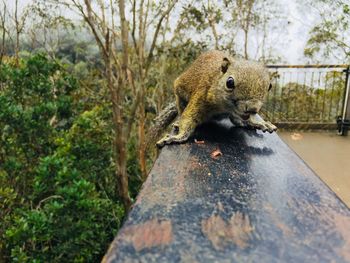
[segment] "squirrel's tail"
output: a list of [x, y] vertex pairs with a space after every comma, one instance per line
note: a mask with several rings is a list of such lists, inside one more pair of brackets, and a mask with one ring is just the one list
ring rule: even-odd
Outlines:
[[161, 111], [155, 119], [153, 124], [148, 131], [147, 135], [146, 148], [149, 149], [149, 147], [154, 146], [156, 142], [159, 138], [161, 135], [177, 116], [178, 115], [178, 111], [175, 102], [171, 102], [166, 108]]

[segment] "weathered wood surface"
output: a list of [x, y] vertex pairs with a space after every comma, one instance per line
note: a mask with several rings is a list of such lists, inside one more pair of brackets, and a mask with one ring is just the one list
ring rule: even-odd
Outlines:
[[[269, 134], [214, 124], [208, 124], [197, 131], [195, 138], [206, 141], [204, 144], [191, 143], [167, 146], [163, 149], [140, 193], [134, 206], [122, 228], [104, 258], [104, 262], [287, 262], [350, 262], [350, 210], [336, 196], [314, 173], [276, 134]], [[211, 153], [218, 148], [223, 154], [215, 158], [211, 158]]]

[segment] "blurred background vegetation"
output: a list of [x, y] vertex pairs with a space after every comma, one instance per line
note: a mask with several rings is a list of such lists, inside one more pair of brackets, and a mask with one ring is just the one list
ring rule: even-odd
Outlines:
[[[156, 155], [155, 149], [147, 149], [147, 132], [155, 116], [173, 99], [172, 82], [203, 51], [214, 48], [228, 51], [234, 55], [267, 63], [282, 63], [288, 61], [282, 50], [288, 43], [286, 27], [290, 22], [290, 15], [281, 1], [245, 0], [219, 1], [203, 1], [87, 0], [0, 0], [0, 262], [95, 262], [100, 260], [114, 237], [148, 173]], [[308, 40], [300, 54], [310, 61], [323, 61], [328, 58], [338, 63], [349, 64], [350, 52], [349, 30], [350, 10], [348, 1], [317, 1], [295, 1], [295, 6], [312, 10], [316, 22], [306, 30]], [[276, 116], [282, 116], [294, 95], [298, 104], [295, 109], [304, 108], [321, 96], [341, 96], [337, 83], [334, 94], [328, 95], [321, 89], [315, 91], [304, 85], [288, 83], [282, 87], [274, 87], [283, 95], [268, 102], [267, 107], [279, 106]], [[298, 111], [292, 115], [307, 120], [318, 114], [317, 110], [305, 116]]]

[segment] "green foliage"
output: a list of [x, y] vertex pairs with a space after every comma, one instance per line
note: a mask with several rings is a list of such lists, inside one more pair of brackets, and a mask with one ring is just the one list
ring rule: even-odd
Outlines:
[[312, 1], [311, 4], [317, 7], [320, 11], [321, 22], [315, 25], [311, 30], [309, 34], [309, 38], [306, 46], [304, 50], [304, 55], [311, 58], [315, 57], [317, 54], [322, 55], [322, 59], [327, 58], [334, 58], [334, 57], [348, 60], [350, 56], [350, 39], [348, 33], [350, 26], [350, 5], [345, 1], [327, 1], [319, 0], [317, 1]]
[[[45, 172], [37, 179], [35, 192], [42, 196], [44, 190], [52, 194], [39, 202], [34, 209], [15, 209], [12, 225], [5, 231], [6, 244], [7, 248], [11, 248], [11, 259], [15, 262], [28, 262], [32, 261], [41, 262], [60, 262], [61, 258], [71, 262], [95, 262], [99, 260], [103, 254], [108, 244], [118, 228], [119, 224], [119, 220], [123, 213], [120, 207], [111, 200], [100, 195], [92, 183], [82, 178], [78, 172], [67, 167], [65, 163], [66, 160], [61, 160], [61, 168], [50, 182], [52, 181], [53, 185], [46, 184], [46, 177], [49, 175]], [[51, 158], [44, 160], [44, 165], [50, 165], [58, 160]]]
[[[73, 114], [71, 109], [72, 99], [69, 94], [76, 88], [76, 81], [68, 75], [60, 71], [58, 63], [50, 63], [44, 55], [38, 55], [25, 62], [21, 67], [17, 68], [9, 65], [5, 65], [1, 67], [0, 79], [2, 88], [0, 95], [0, 116], [1, 138], [0, 142], [2, 166], [1, 170], [10, 176], [18, 187], [17, 191], [25, 196], [27, 191], [27, 183], [30, 184], [30, 181], [22, 180], [23, 174], [28, 178], [32, 177], [34, 165], [38, 163], [40, 157], [50, 154], [55, 148], [54, 139], [58, 131], [66, 127], [70, 121]], [[53, 121], [57, 123], [56, 127], [52, 126]]]
[[116, 197], [115, 181], [111, 145], [112, 132], [110, 120], [110, 111], [107, 104], [87, 109], [81, 106], [80, 96], [77, 92], [78, 82], [57, 62], [49, 60], [45, 55], [39, 54], [22, 61], [19, 68], [7, 63], [0, 67], [1, 88], [0, 93], [0, 212], [0, 261], [25, 262], [95, 262], [100, 260], [119, 227], [124, 212]]

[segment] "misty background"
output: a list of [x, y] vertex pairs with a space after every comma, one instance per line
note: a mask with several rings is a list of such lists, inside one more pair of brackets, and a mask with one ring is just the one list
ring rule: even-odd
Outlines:
[[[336, 46], [330, 51], [320, 43], [320, 50], [311, 54], [303, 52], [312, 45], [310, 41], [312, 34], [316, 35], [315, 28], [321, 25], [326, 25], [330, 20], [334, 23], [332, 29], [336, 35], [348, 52], [349, 46], [344, 44], [349, 43], [349, 36], [346, 32], [348, 21], [347, 5], [345, 1], [302, 1], [298, 0], [292, 1], [282, 0], [284, 1], [255, 1], [253, 9], [259, 17], [252, 20], [249, 31], [249, 38], [248, 51], [250, 59], [271, 61], [288, 64], [323, 63], [342, 63], [347, 59], [347, 55]], [[18, 13], [23, 24], [23, 31], [38, 31], [36, 36], [37, 42], [59, 46], [60, 41], [70, 37], [89, 40], [94, 36], [85, 28], [71, 30], [68, 21], [77, 26], [83, 26], [80, 15], [75, 11], [68, 7], [69, 1], [18, 0]], [[169, 15], [167, 38], [171, 38], [171, 29], [175, 28], [184, 9], [190, 6], [199, 11], [203, 12], [203, 18], [211, 15], [215, 20], [215, 27], [220, 38], [219, 43], [221, 48], [233, 47], [236, 54], [244, 56], [243, 44], [244, 40], [244, 33], [241, 26], [227, 21], [232, 19], [233, 7], [226, 3], [231, 1], [178, 1]], [[205, 43], [206, 48], [215, 48], [214, 40], [209, 25], [196, 25], [187, 27], [187, 33], [194, 42]], [[45, 16], [50, 18], [66, 20], [66, 26], [50, 24], [56, 30], [50, 30], [49, 26], [41, 23]], [[8, 0], [2, 0], [2, 7], [3, 13], [14, 14], [16, 1]], [[14, 29], [15, 25], [12, 16], [7, 18], [7, 27]], [[150, 45], [152, 30], [149, 30], [146, 39], [146, 45]], [[131, 12], [126, 12], [126, 19], [131, 20]], [[126, 2], [126, 8], [131, 10], [130, 2]], [[14, 30], [9, 30], [9, 36], [14, 33]], [[338, 29], [336, 20], [341, 23]], [[200, 24], [205, 21], [196, 21]], [[51, 10], [48, 6], [55, 7]], [[107, 19], [110, 14], [106, 14]]]

